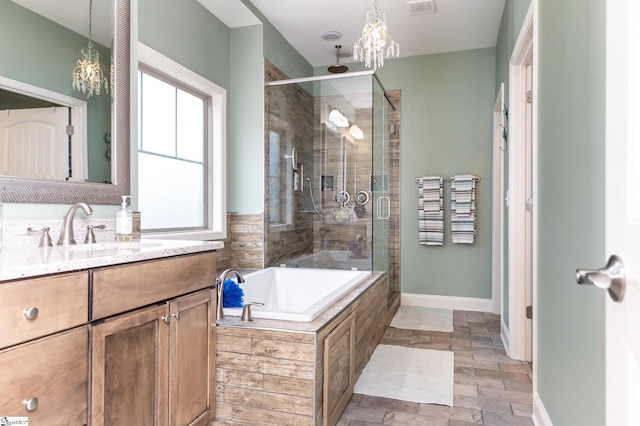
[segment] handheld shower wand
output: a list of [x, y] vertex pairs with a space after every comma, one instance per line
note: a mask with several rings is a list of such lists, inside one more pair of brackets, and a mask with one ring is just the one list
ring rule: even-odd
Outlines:
[[306, 179], [309, 183], [309, 190], [311, 199], [315, 212], [321, 217], [323, 217], [321, 213], [318, 210], [315, 203], [313, 194], [312, 189], [312, 183], [311, 178], [307, 177]]

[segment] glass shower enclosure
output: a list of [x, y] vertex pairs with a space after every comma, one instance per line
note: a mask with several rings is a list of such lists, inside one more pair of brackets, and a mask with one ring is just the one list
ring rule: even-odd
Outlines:
[[394, 109], [375, 73], [366, 71], [298, 79], [275, 79], [266, 83], [265, 98], [265, 141], [267, 180], [265, 199], [266, 232], [265, 245], [265, 264], [271, 266], [389, 271], [390, 231], [389, 220], [392, 214], [392, 196], [389, 185], [395, 177], [390, 175], [389, 140], [390, 136], [389, 113]]

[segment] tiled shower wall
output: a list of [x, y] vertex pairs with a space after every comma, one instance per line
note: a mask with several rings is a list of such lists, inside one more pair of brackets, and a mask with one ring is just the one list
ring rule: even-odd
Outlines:
[[390, 160], [389, 183], [389, 187], [391, 203], [391, 209], [389, 237], [389, 288], [392, 293], [400, 292], [400, 185], [400, 157], [401, 129], [401, 90], [387, 90], [386, 94], [394, 108], [390, 109], [389, 116], [390, 133], [389, 142], [389, 156]]
[[[308, 192], [304, 191], [307, 187], [306, 177], [313, 174], [313, 137], [314, 107], [312, 95], [296, 84], [265, 88], [265, 153], [269, 153], [265, 158], [265, 203], [264, 226], [266, 239], [265, 244], [265, 266], [276, 265], [281, 261], [313, 252], [313, 211], [306, 207], [308, 203]], [[265, 60], [265, 81], [283, 80], [289, 78], [269, 62]], [[293, 147], [297, 150], [297, 161], [300, 183], [297, 191], [292, 189], [293, 175], [291, 160], [284, 155], [290, 155]], [[279, 152], [273, 152], [270, 148], [270, 131], [277, 132], [281, 141]], [[274, 177], [269, 167], [272, 161], [279, 162], [279, 175]], [[282, 208], [285, 212], [276, 216], [271, 209]], [[290, 208], [290, 217], [286, 219], [286, 207]]]
[[231, 268], [242, 270], [254, 270], [263, 268], [263, 250], [264, 242], [262, 214], [227, 213], [227, 238], [223, 240], [224, 248], [217, 251], [216, 264], [218, 273], [226, 269]]

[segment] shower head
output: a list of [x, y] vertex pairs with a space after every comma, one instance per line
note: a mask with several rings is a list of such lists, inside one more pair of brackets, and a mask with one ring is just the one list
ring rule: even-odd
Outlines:
[[348, 71], [348, 67], [346, 65], [342, 65], [339, 63], [340, 57], [340, 50], [342, 47], [341, 45], [337, 45], [335, 46], [336, 50], [336, 57], [337, 61], [335, 65], [329, 66], [327, 70], [331, 73], [343, 73], [347, 71]]
[[310, 182], [311, 182], [311, 178], [307, 177], [306, 180]]

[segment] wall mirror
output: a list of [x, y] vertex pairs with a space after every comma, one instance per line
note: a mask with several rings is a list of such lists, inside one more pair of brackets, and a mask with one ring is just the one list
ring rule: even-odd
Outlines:
[[[34, 98], [45, 102], [44, 107], [65, 111], [65, 115], [74, 116], [73, 135], [63, 146], [67, 150], [61, 154], [56, 150], [54, 155], [67, 158], [71, 176], [47, 178], [4, 174], [0, 176], [0, 198], [6, 202], [67, 204], [82, 201], [95, 204], [119, 204], [121, 196], [130, 192], [130, 7], [129, 0], [97, 0], [93, 2], [91, 25], [94, 48], [98, 48], [103, 71], [109, 80], [109, 91], [88, 98], [81, 92], [72, 90], [72, 71], [81, 55], [80, 50], [87, 47], [89, 27], [89, 0], [59, 0], [55, 2], [43, 2], [39, 0], [0, 1], [0, 37], [11, 42], [0, 47], [3, 60], [0, 64], [0, 107], [7, 102], [34, 102]], [[84, 162], [79, 164], [73, 152], [84, 152]], [[6, 152], [0, 152], [0, 159], [9, 157]], [[37, 155], [34, 144], [33, 157]], [[10, 115], [5, 109], [2, 115]]]

